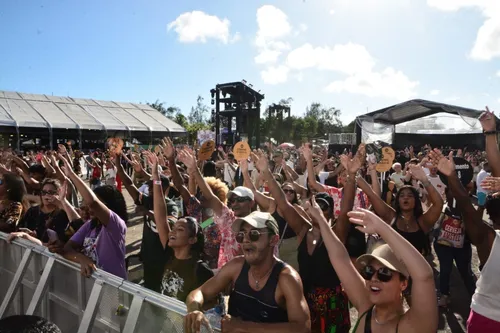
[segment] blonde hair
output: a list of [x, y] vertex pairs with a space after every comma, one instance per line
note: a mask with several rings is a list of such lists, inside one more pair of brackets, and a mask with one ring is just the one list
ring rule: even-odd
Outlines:
[[225, 204], [227, 201], [227, 194], [229, 190], [226, 184], [221, 181], [221, 180], [214, 177], [206, 177], [204, 178], [207, 184], [211, 189], [214, 194], [218, 197], [221, 202]]

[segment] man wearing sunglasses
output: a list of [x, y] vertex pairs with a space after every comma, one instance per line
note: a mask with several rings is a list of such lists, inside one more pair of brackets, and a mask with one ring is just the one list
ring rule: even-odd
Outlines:
[[208, 322], [201, 310], [204, 304], [216, 299], [217, 295], [229, 286], [233, 286], [229, 300], [228, 315], [221, 320], [222, 332], [257, 332], [262, 333], [271, 332], [275, 333], [286, 332], [310, 332], [310, 318], [308, 306], [303, 294], [302, 282], [297, 272], [292, 268], [274, 256], [274, 249], [279, 240], [277, 223], [271, 214], [257, 211], [245, 217], [236, 219], [232, 227], [236, 240], [242, 247], [244, 256], [236, 257], [225, 265], [216, 276], [194, 291], [189, 295], [186, 301], [188, 313], [184, 321], [184, 331], [190, 333], [199, 332], [201, 325], [207, 326]]

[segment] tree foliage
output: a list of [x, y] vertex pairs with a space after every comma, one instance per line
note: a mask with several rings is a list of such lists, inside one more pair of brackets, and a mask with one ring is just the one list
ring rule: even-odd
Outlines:
[[[306, 109], [303, 114], [299, 116], [292, 115], [288, 118], [285, 114], [283, 120], [279, 119], [276, 114], [269, 115], [269, 108], [266, 109], [261, 120], [261, 135], [267, 139], [272, 138], [279, 142], [290, 142], [297, 143], [309, 140], [314, 138], [321, 139], [328, 139], [328, 134], [333, 133], [351, 132], [355, 129], [352, 122], [352, 126], [344, 127], [340, 119], [341, 114], [341, 110], [332, 107], [328, 107], [316, 102], [312, 102]], [[289, 106], [293, 100], [292, 98], [281, 99], [278, 105]]]

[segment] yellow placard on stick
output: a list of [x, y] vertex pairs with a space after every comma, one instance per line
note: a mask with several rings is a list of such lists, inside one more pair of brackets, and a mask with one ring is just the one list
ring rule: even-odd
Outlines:
[[201, 146], [198, 153], [198, 160], [201, 161], [205, 161], [211, 158], [212, 154], [215, 150], [215, 144], [214, 140], [206, 140]]
[[251, 151], [250, 147], [246, 141], [239, 141], [233, 148], [233, 153], [235, 157], [236, 160], [239, 161], [247, 159], [250, 155]]
[[379, 172], [386, 172], [390, 170], [392, 168], [393, 162], [395, 158], [395, 153], [394, 151], [391, 147], [387, 146], [382, 148], [382, 158], [378, 164], [376, 166], [376, 171]]

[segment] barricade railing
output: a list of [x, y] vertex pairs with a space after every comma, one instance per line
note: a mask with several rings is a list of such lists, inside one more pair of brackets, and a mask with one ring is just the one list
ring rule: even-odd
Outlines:
[[[98, 269], [89, 279], [82, 276], [78, 265], [50, 252], [45, 247], [39, 246], [23, 239], [16, 239], [11, 245], [6, 242], [8, 234], [0, 233], [0, 314], [0, 318], [18, 314], [37, 315], [52, 321], [65, 333], [86, 333], [117, 332], [130, 333], [148, 332], [183, 333], [183, 318], [186, 312], [185, 304], [177, 300], [157, 293]], [[204, 328], [202, 332], [209, 332]]]

